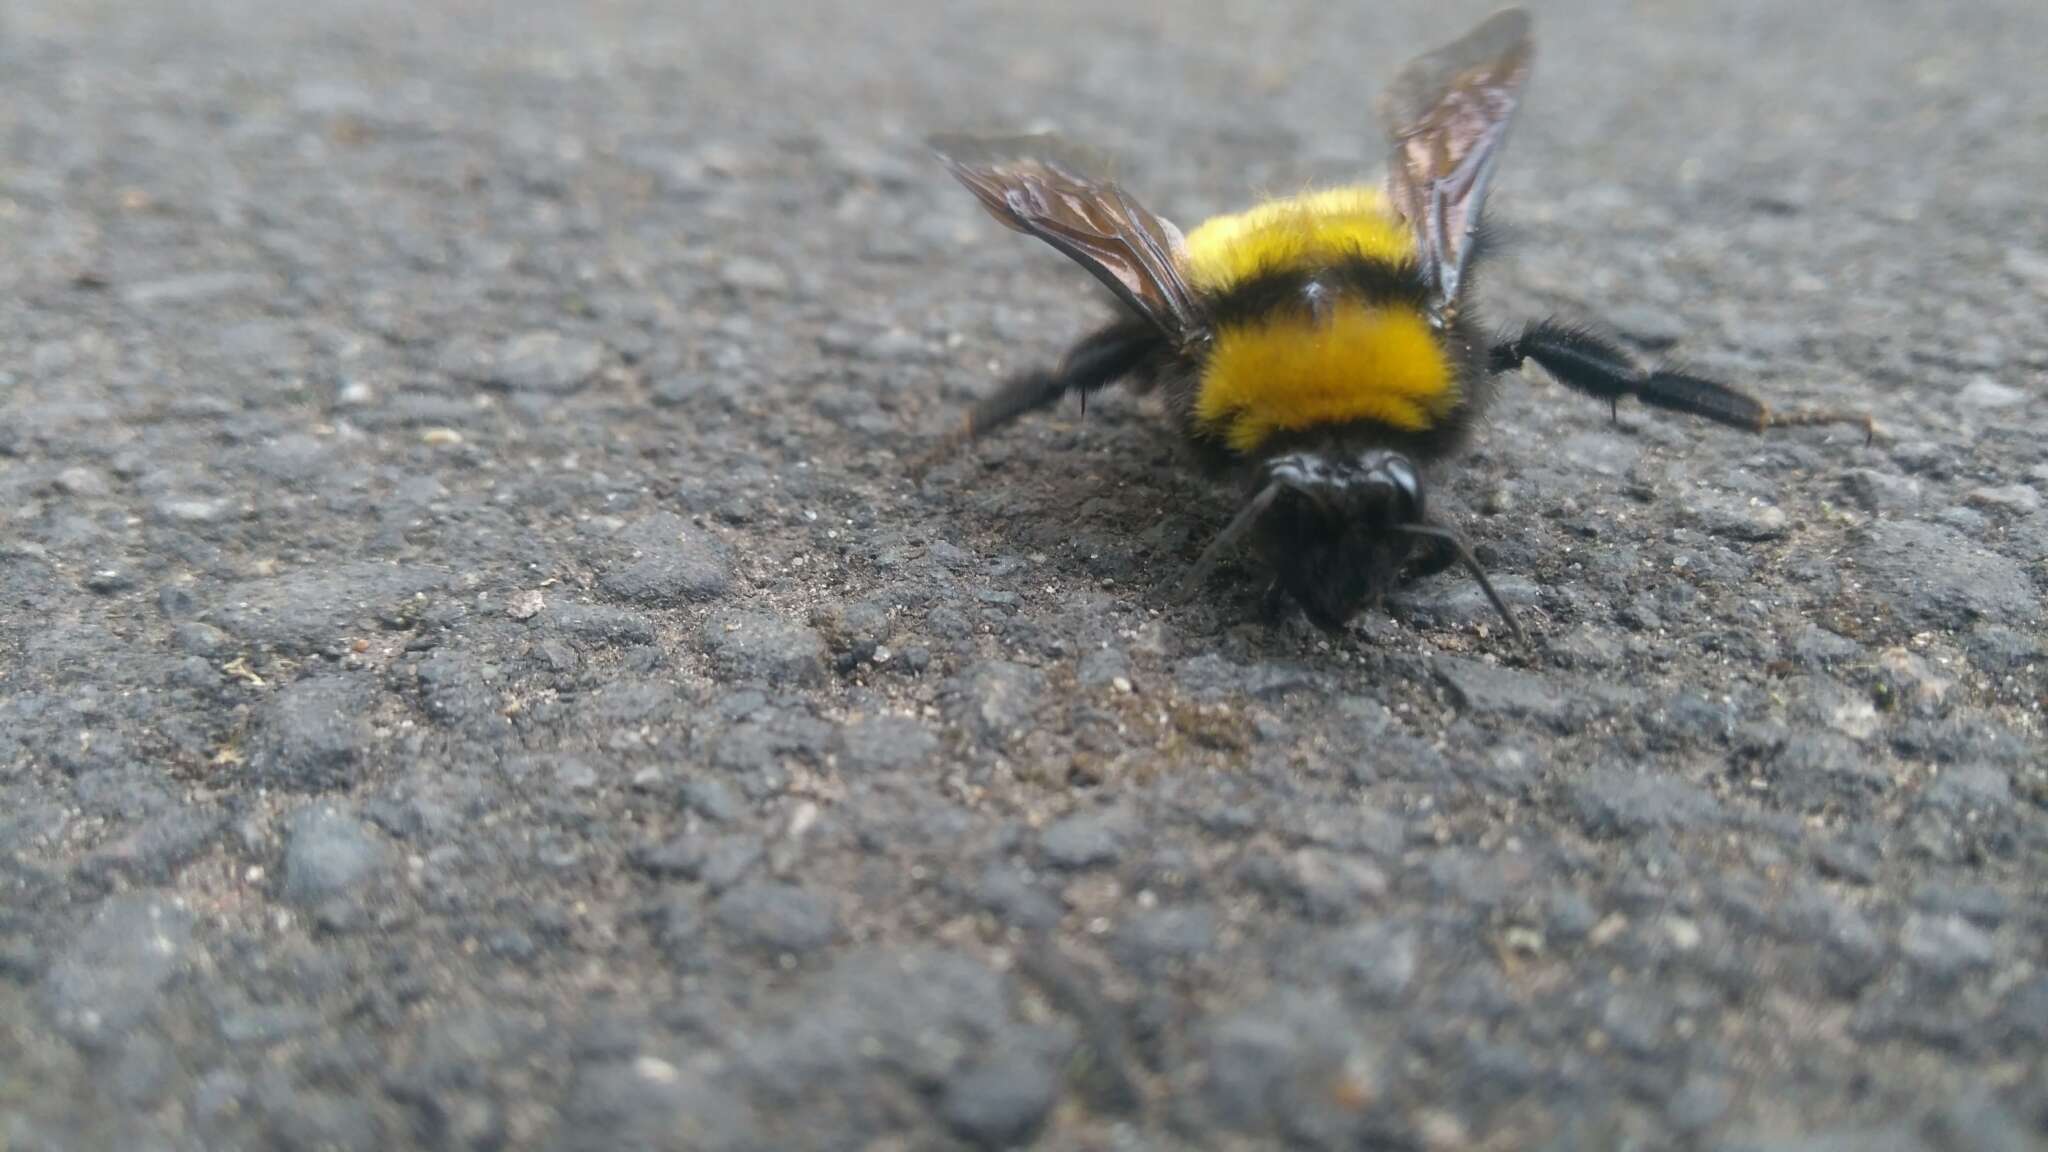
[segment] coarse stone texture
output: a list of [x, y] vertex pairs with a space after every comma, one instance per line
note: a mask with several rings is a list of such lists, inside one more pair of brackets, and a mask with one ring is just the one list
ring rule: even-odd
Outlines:
[[103, 905], [57, 958], [44, 978], [44, 1003], [54, 1027], [85, 1045], [114, 1042], [144, 1020], [156, 1007], [167, 985], [188, 961], [192, 940], [192, 916], [173, 901], [153, 893], [133, 893], [112, 898]]
[[1556, 1149], [2020, 1149], [2048, 1144], [2048, 613], [2048, 86], [2038, 81], [2048, 8], [2036, 0], [1939, 4], [1542, 2], [1534, 77], [1494, 183], [1495, 246], [1473, 298], [1490, 330], [1546, 316], [1604, 325], [1633, 350], [1752, 388], [1776, 409], [1867, 408], [1879, 424], [1744, 431], [1570, 393], [1535, 368], [1503, 378], [1465, 453], [1431, 473], [1430, 513], [1460, 528], [1528, 635], [1518, 644], [1462, 571], [1419, 578], [1337, 637], [1263, 608], [1256, 557], [1236, 553], [1185, 602], [1178, 585], [1240, 497], [1187, 465], [1149, 398], [1114, 389], [1032, 415], [918, 476], [911, 464], [1005, 375], [1052, 361], [1106, 314], [1098, 286], [1041, 244], [1001, 229], [926, 153], [928, 132], [1056, 128], [1114, 155], [1127, 191], [1185, 228], [1260, 191], [1377, 178], [1386, 149], [1369, 108], [1404, 57], [1453, 36], [1487, 4], [1318, 2], [491, 3], [13, 0], [0, 11], [0, 1145], [10, 1149]]
[[308, 905], [355, 896], [378, 874], [385, 862], [385, 851], [373, 833], [348, 810], [318, 803], [294, 815], [289, 822], [285, 858], [283, 895], [291, 902]]

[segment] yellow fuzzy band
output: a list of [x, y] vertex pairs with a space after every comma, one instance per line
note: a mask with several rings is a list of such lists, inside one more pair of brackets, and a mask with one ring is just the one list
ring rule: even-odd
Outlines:
[[1306, 311], [1278, 313], [1261, 323], [1220, 329], [1201, 375], [1195, 409], [1198, 422], [1240, 454], [1254, 452], [1276, 432], [1369, 420], [1409, 433], [1430, 430], [1455, 410], [1460, 400], [1457, 384], [1428, 320], [1418, 312], [1341, 303], [1316, 322]]
[[1381, 188], [1363, 185], [1326, 190], [1267, 202], [1241, 213], [1216, 217], [1204, 222], [1185, 238], [1189, 269], [1195, 287], [1208, 291], [1222, 291], [1262, 273], [1352, 257], [1388, 263], [1406, 263], [1414, 257], [1413, 235], [1391, 208]]

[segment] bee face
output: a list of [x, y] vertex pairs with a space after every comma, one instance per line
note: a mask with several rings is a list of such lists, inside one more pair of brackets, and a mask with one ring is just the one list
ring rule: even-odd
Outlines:
[[1357, 612], [1393, 588], [1416, 540], [1402, 529], [1423, 522], [1424, 496], [1420, 475], [1408, 457], [1384, 450], [1370, 450], [1349, 458], [1315, 453], [1295, 453], [1272, 458], [1262, 469], [1261, 485], [1275, 494], [1254, 528], [1257, 546], [1283, 587], [1318, 627], [1340, 631]]

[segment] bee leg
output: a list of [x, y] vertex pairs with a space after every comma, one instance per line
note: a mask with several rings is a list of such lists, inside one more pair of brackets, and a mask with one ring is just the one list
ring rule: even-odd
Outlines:
[[1039, 369], [1032, 369], [1007, 377], [993, 393], [976, 403], [964, 416], [955, 430], [945, 435], [914, 464], [913, 473], [920, 477], [931, 468], [951, 457], [980, 437], [1001, 428], [1021, 416], [1056, 402], [1067, 390], [1064, 380], [1055, 372]]
[[960, 427], [945, 437], [918, 462], [915, 471], [919, 475], [967, 445], [1002, 428], [1029, 413], [1051, 406], [1070, 391], [1084, 395], [1110, 385], [1130, 373], [1148, 358], [1164, 350], [1162, 337], [1148, 322], [1122, 319], [1082, 339], [1063, 357], [1057, 368], [1028, 370], [1006, 378], [995, 391], [975, 404], [965, 416]]
[[1691, 414], [1724, 425], [1760, 433], [1770, 427], [1841, 423], [1860, 425], [1865, 430], [1867, 442], [1874, 437], [1875, 425], [1868, 413], [1820, 409], [1778, 412], [1753, 396], [1707, 378], [1677, 369], [1646, 370], [1616, 345], [1586, 331], [1549, 322], [1529, 325], [1519, 337], [1496, 344], [1489, 354], [1493, 373], [1519, 370], [1526, 361], [1533, 360], [1559, 382], [1576, 391], [1610, 402], [1611, 413], [1618, 412], [1618, 399], [1628, 395], [1649, 406]]

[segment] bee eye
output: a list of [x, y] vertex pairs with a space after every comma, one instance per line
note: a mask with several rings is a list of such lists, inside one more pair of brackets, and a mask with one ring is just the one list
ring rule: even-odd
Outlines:
[[1387, 463], [1387, 472], [1395, 485], [1411, 503], [1419, 504], [1421, 498], [1420, 479], [1412, 465], [1404, 458], [1396, 457]]
[[1328, 483], [1331, 471], [1321, 458], [1305, 454], [1291, 454], [1275, 458], [1266, 467], [1267, 481], [1289, 488], [1305, 488]]
[[1401, 510], [1407, 519], [1419, 519], [1422, 511], [1423, 499], [1421, 479], [1413, 464], [1404, 456], [1389, 453], [1375, 455], [1362, 462], [1367, 475], [1391, 488], [1397, 494], [1402, 506]]

